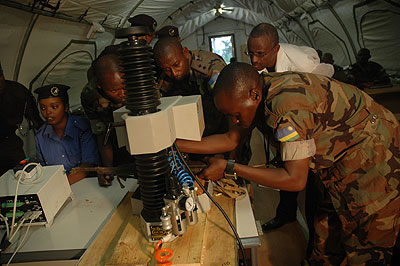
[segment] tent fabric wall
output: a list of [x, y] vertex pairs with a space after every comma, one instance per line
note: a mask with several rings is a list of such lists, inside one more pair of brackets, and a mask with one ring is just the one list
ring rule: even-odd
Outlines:
[[246, 58], [242, 58], [240, 48], [244, 44], [246, 44], [248, 36], [253, 26], [243, 23], [239, 22], [239, 21], [221, 17], [217, 19], [210, 22], [201, 29], [191, 34], [186, 39], [182, 41], [182, 45], [187, 47], [192, 50], [200, 49], [205, 50], [210, 50], [209, 44], [209, 40], [210, 36], [220, 35], [225, 34], [235, 34], [235, 44], [237, 60], [243, 62], [248, 62]]
[[12, 79], [13, 77], [15, 66], [21, 43], [23, 39], [24, 35], [29, 23], [29, 20], [32, 14], [25, 12], [12, 8], [6, 7], [2, 7], [2, 11], [0, 13], [0, 36], [3, 36], [0, 39], [0, 62], [1, 62], [5, 77], [8, 79]]
[[[156, 18], [159, 23], [159, 28], [167, 24], [178, 26], [183, 40], [197, 36], [203, 26], [207, 27], [221, 18], [225, 18], [225, 24], [232, 24], [234, 19], [251, 27], [262, 22], [272, 22], [279, 30], [281, 41], [310, 46], [333, 53], [337, 63], [341, 65], [346, 65], [355, 61], [355, 54], [359, 48], [365, 46], [371, 50], [372, 60], [379, 62], [392, 73], [400, 73], [400, 67], [391, 59], [400, 57], [399, 42], [397, 36], [396, 26], [399, 22], [400, 8], [385, 1], [375, 1], [363, 2], [358, 0], [338, 1], [316, 0], [276, 0], [272, 1], [236, 0], [217, 1], [213, 0], [183, 1], [152, 0], [123, 1], [97, 0], [84, 0], [80, 1], [62, 0], [57, 12], [76, 18], [80, 16], [85, 20], [101, 22], [105, 25], [115, 27], [128, 16], [140, 13], [146, 13]], [[90, 25], [42, 16], [38, 18], [29, 37], [25, 51], [20, 47], [32, 17], [32, 13], [3, 6], [0, 15], [0, 31], [5, 38], [0, 41], [1, 57], [5, 74], [8, 79], [13, 78], [19, 52], [24, 51], [20, 68], [18, 81], [26, 86], [44, 65], [71, 40], [84, 40]], [[99, 52], [107, 45], [113, 42], [113, 30], [108, 30], [104, 33], [97, 35], [96, 41]], [[82, 64], [75, 60], [68, 62], [78, 68], [88, 65], [88, 58], [82, 57]], [[64, 76], [60, 67], [52, 72], [52, 80], [57, 80], [57, 76]], [[215, 8], [220, 5], [224, 10], [221, 16], [215, 16]], [[332, 10], [336, 12], [349, 33], [345, 32]], [[353, 16], [353, 5], [361, 6], [355, 9], [357, 28]], [[33, 0], [18, 1], [26, 5], [33, 5]], [[56, 7], [58, 0], [52, 0], [48, 3]], [[68, 69], [68, 63], [63, 63], [62, 69]], [[226, 27], [222, 25], [218, 31], [223, 31]], [[112, 22], [113, 15], [118, 22]], [[234, 23], [240, 29], [242, 24]], [[85, 48], [77, 46], [76, 50]]]
[[384, 66], [389, 73], [395, 72], [400, 73], [399, 69], [398, 59], [400, 59], [400, 45], [398, 44], [399, 30], [397, 33], [392, 30], [400, 25], [400, 13], [396, 13], [390, 10], [384, 10], [382, 11], [376, 11], [365, 14], [360, 24], [360, 29], [362, 44], [365, 47], [370, 49], [371, 53], [371, 60], [378, 62]]
[[[251, 29], [256, 25], [263, 22], [272, 23], [277, 27], [281, 42], [288, 42], [293, 44], [312, 46], [323, 51], [332, 53], [337, 64], [344, 66], [355, 62], [355, 54], [362, 46], [371, 49], [372, 60], [378, 62], [392, 74], [400, 75], [400, 67], [396, 59], [400, 58], [400, 42], [398, 38], [398, 26], [400, 22], [400, 6], [393, 1], [377, 0], [368, 1], [358, 0], [195, 0], [136, 0], [132, 1], [120, 0], [52, 0], [46, 1], [58, 10], [37, 5], [33, 7], [34, 0], [5, 1], [0, 0], [1, 9], [0, 14], [0, 58], [6, 79], [11, 79], [18, 75], [18, 81], [28, 87], [33, 78], [72, 40], [87, 40], [86, 36], [92, 22], [98, 22], [106, 28], [105, 33], [97, 33], [91, 41], [95, 42], [99, 54], [106, 45], [122, 41], [114, 39], [115, 28], [130, 25], [127, 21], [128, 17], [143, 13], [154, 17], [158, 23], [158, 29], [166, 25], [173, 25], [179, 28], [183, 45], [191, 49], [209, 49], [208, 37], [212, 34], [232, 32], [235, 36], [238, 61], [249, 60], [241, 56]], [[78, 107], [80, 91], [86, 82], [86, 70], [95, 54], [93, 45], [81, 43], [72, 45], [54, 61], [33, 85], [33, 89], [41, 85], [55, 82], [64, 83], [71, 86], [71, 101], [73, 108]], [[50, 14], [61, 16], [66, 19], [41, 15], [44, 11]], [[223, 8], [223, 14], [216, 14], [216, 7]], [[30, 24], [34, 26], [29, 36], [26, 34]], [[24, 5], [24, 10], [17, 9], [18, 5]], [[26, 47], [22, 45], [27, 36]], [[32, 10], [40, 15], [28, 11]]]
[[[29, 84], [39, 71], [61, 50], [72, 40], [86, 40], [86, 35], [89, 29], [88, 25], [42, 16], [39, 17], [34, 26], [29, 38], [22, 58], [21, 65], [17, 81], [29, 88]], [[0, 32], [2, 37], [0, 41], [0, 58], [6, 79], [12, 80], [17, 59], [25, 33], [27, 27], [32, 16], [31, 13], [7, 7], [2, 7], [0, 14]], [[91, 61], [87, 56], [79, 56], [77, 55], [69, 58], [52, 71], [44, 84], [55, 83], [63, 83], [71, 86], [70, 96], [70, 100], [72, 107], [77, 108], [80, 104], [80, 93], [86, 82], [86, 72]], [[24, 142], [24, 148], [26, 155], [33, 158], [35, 155], [35, 144], [33, 132], [31, 131], [25, 136], [20, 136]], [[99, 52], [107, 45], [110, 44], [113, 38], [113, 32], [106, 32], [97, 35], [95, 40]], [[94, 49], [85, 47], [85, 45], [77, 45], [65, 53], [80, 50], [88, 50], [95, 58]], [[33, 90], [42, 84], [40, 79], [34, 85]], [[62, 59], [63, 54], [55, 63]], [[46, 70], [43, 75], [47, 74]]]

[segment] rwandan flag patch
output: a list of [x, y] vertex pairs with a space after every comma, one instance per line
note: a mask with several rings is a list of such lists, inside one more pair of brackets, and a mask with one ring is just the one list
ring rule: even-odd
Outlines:
[[290, 125], [286, 127], [277, 131], [275, 135], [276, 139], [281, 142], [292, 141], [293, 141], [300, 137], [299, 136], [298, 132], [295, 130], [293, 126]]
[[209, 83], [210, 87], [213, 88], [219, 75], [219, 73], [217, 73], [213, 76], [212, 76], [208, 83]]

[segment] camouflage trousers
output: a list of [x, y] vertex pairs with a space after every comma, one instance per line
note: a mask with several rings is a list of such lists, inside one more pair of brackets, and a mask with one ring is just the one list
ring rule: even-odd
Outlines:
[[399, 231], [400, 221], [400, 197], [388, 204], [378, 212], [358, 219], [349, 214], [348, 207], [342, 198], [341, 201], [340, 211], [332, 202], [332, 197], [337, 205], [338, 195], [332, 195], [324, 186], [320, 180], [316, 178], [319, 193], [317, 207], [314, 216], [314, 224], [315, 230], [313, 246], [311, 255], [308, 259], [309, 265], [390, 265], [394, 245]]

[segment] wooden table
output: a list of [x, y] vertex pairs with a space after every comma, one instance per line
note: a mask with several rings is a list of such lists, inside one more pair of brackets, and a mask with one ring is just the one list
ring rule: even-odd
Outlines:
[[[155, 243], [146, 241], [141, 230], [140, 221], [140, 217], [132, 214], [130, 201], [131, 193], [128, 193], [118, 208], [82, 257], [78, 265], [83, 266], [93, 265], [122, 266], [157, 265], [154, 256], [154, 249]], [[210, 210], [207, 214], [203, 213], [199, 214], [199, 222], [194, 226], [188, 226], [187, 231], [184, 235], [169, 243], [163, 244], [163, 248], [169, 248], [173, 250], [174, 254], [170, 261], [175, 265], [197, 266], [220, 265], [237, 265], [237, 247], [235, 238], [228, 224], [219, 210], [213, 204]], [[216, 197], [217, 202], [221, 205], [231, 220], [234, 221], [234, 200], [222, 196]]]
[[363, 90], [368, 94], [377, 102], [385, 107], [393, 113], [396, 117], [396, 118], [400, 120], [400, 84], [395, 84], [391, 87], [385, 88], [367, 89], [367, 88]]
[[379, 88], [365, 88], [364, 91], [368, 94], [372, 96], [373, 95], [387, 94], [394, 93], [400, 93], [400, 84], [396, 84], [391, 87]]

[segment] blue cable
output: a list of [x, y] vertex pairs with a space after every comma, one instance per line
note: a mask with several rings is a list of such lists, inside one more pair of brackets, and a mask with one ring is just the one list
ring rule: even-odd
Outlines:
[[[173, 173], [175, 174], [181, 186], [184, 187], [185, 182], [189, 187], [193, 187], [194, 183], [193, 179], [189, 173], [187, 173], [186, 169], [177, 155], [178, 154], [174, 151], [170, 151], [169, 154], [168, 160]], [[175, 162], [174, 159], [174, 155], [175, 157]]]

